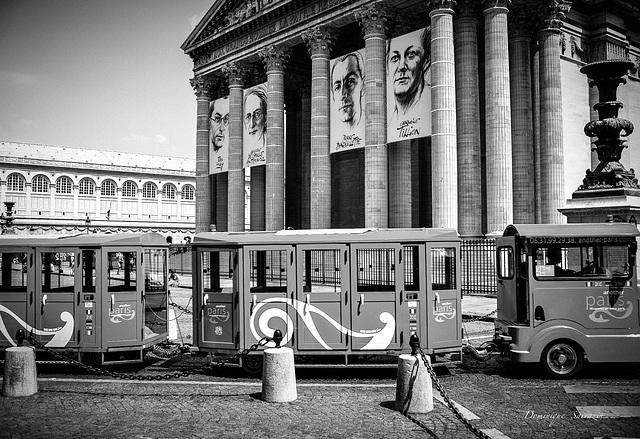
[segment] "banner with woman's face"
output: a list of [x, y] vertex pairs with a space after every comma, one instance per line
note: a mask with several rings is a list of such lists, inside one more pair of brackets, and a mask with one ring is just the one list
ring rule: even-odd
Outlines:
[[364, 49], [341, 56], [330, 61], [330, 96], [330, 153], [363, 147], [365, 146], [364, 87]]
[[229, 119], [229, 96], [214, 100], [210, 105], [209, 116], [210, 121], [209, 134], [209, 174], [221, 173], [228, 171]]
[[430, 45], [428, 29], [425, 28], [388, 40], [387, 45], [387, 118], [388, 123], [387, 136], [388, 143], [404, 140], [431, 136], [431, 96], [430, 73]]
[[244, 91], [243, 122], [243, 168], [266, 164], [266, 145], [267, 123], [267, 84], [263, 83], [250, 88]]

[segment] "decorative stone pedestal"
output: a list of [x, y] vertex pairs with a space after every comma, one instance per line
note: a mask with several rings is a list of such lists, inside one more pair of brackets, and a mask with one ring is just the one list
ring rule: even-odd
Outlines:
[[566, 216], [568, 223], [602, 223], [607, 221], [628, 222], [636, 224], [640, 216], [640, 189], [625, 188], [605, 189], [575, 191], [571, 199], [567, 200], [564, 208], [559, 209], [562, 214]]

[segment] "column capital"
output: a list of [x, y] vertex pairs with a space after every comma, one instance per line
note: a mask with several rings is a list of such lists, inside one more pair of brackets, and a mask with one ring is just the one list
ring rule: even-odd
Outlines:
[[249, 72], [248, 66], [243, 63], [239, 62], [234, 62], [232, 61], [225, 64], [222, 68], [222, 72], [226, 75], [229, 86], [237, 86], [242, 87], [244, 86], [245, 78]]
[[311, 56], [318, 55], [329, 55], [337, 37], [335, 29], [330, 27], [323, 27], [318, 26], [309, 29], [302, 33], [301, 37], [308, 47], [309, 52]]
[[446, 9], [453, 10], [457, 5], [458, 1], [456, 0], [428, 0], [430, 10]]
[[568, 13], [571, 7], [571, 1], [567, 0], [546, 0], [538, 6], [537, 15], [540, 31], [550, 31], [559, 32], [562, 25], [562, 22]]
[[195, 92], [195, 95], [199, 98], [209, 98], [212, 91], [215, 85], [214, 81], [208, 77], [204, 76], [197, 76], [190, 79], [190, 83]]
[[354, 15], [362, 28], [362, 31], [365, 38], [375, 35], [381, 35], [386, 36], [386, 30], [387, 24], [390, 19], [390, 15], [387, 6], [383, 1], [368, 5], [363, 5], [360, 10], [355, 12]]
[[508, 31], [510, 39], [519, 38], [526, 38], [533, 39], [535, 35], [535, 17], [533, 11], [525, 7], [520, 7], [522, 8], [515, 9], [508, 16]]
[[455, 7], [456, 14], [456, 18], [472, 18], [477, 19], [478, 11], [479, 11], [478, 4], [478, 0], [457, 0]]
[[272, 71], [283, 71], [286, 63], [291, 55], [292, 49], [288, 47], [284, 47], [272, 45], [259, 51], [258, 53], [264, 64], [267, 72]]

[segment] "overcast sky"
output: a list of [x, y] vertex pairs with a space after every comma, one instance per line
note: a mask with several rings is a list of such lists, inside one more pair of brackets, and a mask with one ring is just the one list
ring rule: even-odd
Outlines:
[[214, 0], [0, 0], [0, 140], [6, 141], [195, 158], [196, 99], [188, 80], [193, 76], [191, 59], [179, 48], [212, 4]]

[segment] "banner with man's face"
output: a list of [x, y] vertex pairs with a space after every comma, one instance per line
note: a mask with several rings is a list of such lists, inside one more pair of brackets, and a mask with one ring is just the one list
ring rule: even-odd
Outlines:
[[266, 164], [266, 146], [267, 124], [267, 84], [263, 83], [250, 88], [244, 91], [243, 122], [243, 168]]
[[229, 96], [214, 100], [210, 105], [209, 116], [210, 120], [209, 137], [209, 170], [210, 174], [220, 173], [228, 171], [229, 129], [228, 131], [229, 121]]
[[389, 40], [387, 46], [387, 143], [431, 136], [431, 102], [429, 33], [427, 27]]
[[359, 148], [365, 146], [364, 88], [364, 49], [341, 56], [330, 61], [330, 85], [331, 89], [330, 108], [330, 153]]

